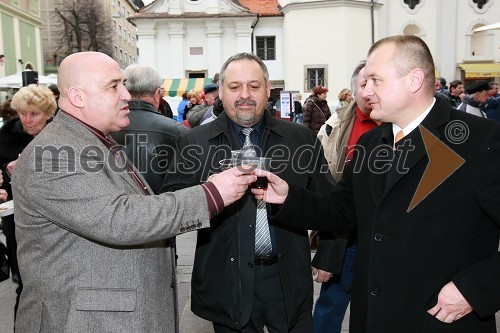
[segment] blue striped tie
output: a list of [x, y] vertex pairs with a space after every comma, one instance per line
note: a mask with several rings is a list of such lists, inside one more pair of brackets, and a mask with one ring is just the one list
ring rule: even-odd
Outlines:
[[[258, 200], [257, 203], [256, 224], [255, 229], [255, 254], [260, 256], [265, 255], [269, 255], [272, 251], [272, 247], [267, 216], [266, 204], [263, 200]], [[244, 156], [256, 155], [255, 148], [254, 150], [250, 137], [250, 133], [254, 130], [251, 128], [245, 128], [241, 130], [245, 137], [244, 144], [242, 150]]]

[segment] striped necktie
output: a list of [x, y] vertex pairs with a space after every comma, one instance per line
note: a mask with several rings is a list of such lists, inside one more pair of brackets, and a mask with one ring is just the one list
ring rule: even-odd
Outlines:
[[[266, 204], [263, 200], [258, 200], [257, 203], [256, 224], [255, 227], [255, 254], [260, 256], [265, 255], [269, 255], [272, 251], [272, 247], [267, 216]], [[256, 153], [250, 138], [250, 133], [254, 130], [251, 128], [245, 128], [241, 130], [245, 137], [244, 144], [242, 150], [243, 156], [247, 157], [252, 156], [256, 156]]]

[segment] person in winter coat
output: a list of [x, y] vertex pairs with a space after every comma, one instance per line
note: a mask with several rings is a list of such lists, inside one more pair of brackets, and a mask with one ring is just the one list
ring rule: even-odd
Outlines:
[[[16, 167], [17, 159], [24, 149], [33, 139], [37, 135], [43, 130], [52, 117], [57, 108], [56, 100], [51, 90], [44, 86], [38, 86], [33, 84], [21, 88], [13, 97], [10, 105], [17, 112], [18, 116], [4, 124], [0, 131], [0, 165], [4, 179], [2, 188], [6, 190], [8, 194], [8, 200], [12, 200], [11, 176]], [[14, 311], [14, 322], [15, 320], [20, 296], [23, 286], [19, 270], [17, 259], [17, 246], [14, 215], [2, 216], [3, 233], [5, 233], [8, 252], [9, 264], [11, 268], [12, 280], [18, 284], [16, 291], [17, 296]]]
[[[351, 162], [344, 171], [342, 179], [328, 195], [320, 195], [297, 187], [268, 172], [257, 170], [256, 176], [267, 176], [269, 182], [267, 190], [252, 189], [256, 199], [264, 199], [270, 205], [273, 219], [279, 224], [337, 231], [357, 227], [357, 254], [353, 272], [349, 333], [428, 333], [496, 333], [495, 313], [500, 310], [500, 254], [498, 247], [500, 236], [500, 124], [453, 109], [444, 97], [434, 95], [434, 61], [428, 47], [422, 39], [412, 35], [389, 36], [376, 42], [369, 51], [364, 74], [368, 81], [362, 93], [372, 107], [370, 118], [384, 123], [361, 136]], [[450, 135], [452, 131], [466, 134], [462, 136]]]
[[482, 110], [486, 103], [488, 98], [488, 94], [489, 86], [488, 82], [484, 80], [478, 80], [468, 87], [466, 90], [467, 95], [457, 109], [486, 119], [486, 114]]
[[[215, 333], [262, 332], [265, 325], [269, 332], [309, 333], [313, 332], [312, 311], [313, 291], [310, 262], [311, 257], [307, 231], [303, 228], [283, 228], [266, 217], [271, 208], [255, 201], [248, 190], [244, 196], [212, 220], [212, 227], [198, 233], [191, 285], [191, 309], [196, 315], [213, 322]], [[271, 89], [267, 67], [258, 56], [247, 53], [239, 53], [227, 59], [220, 72], [220, 95], [225, 111], [210, 123], [194, 128], [179, 138], [179, 162], [166, 178], [162, 190], [171, 191], [203, 182], [212, 174], [219, 174], [222, 166], [218, 162], [231, 155], [231, 151], [252, 147], [257, 156], [280, 156], [280, 162], [273, 160], [270, 168], [286, 180], [315, 192], [328, 192], [333, 186], [333, 180], [328, 172], [321, 148], [312, 132], [300, 125], [277, 118], [271, 113], [267, 103]], [[177, 167], [190, 165], [189, 169]]]
[[317, 135], [321, 127], [331, 115], [331, 112], [326, 99], [328, 91], [327, 87], [318, 86], [313, 89], [312, 93], [313, 97], [309, 98], [303, 109], [303, 124], [308, 127]]
[[177, 118], [177, 122], [182, 123], [185, 119], [184, 113], [185, 109], [189, 102], [187, 96], [187, 92], [184, 92], [182, 95], [182, 100], [179, 104], [177, 110], [178, 111]]

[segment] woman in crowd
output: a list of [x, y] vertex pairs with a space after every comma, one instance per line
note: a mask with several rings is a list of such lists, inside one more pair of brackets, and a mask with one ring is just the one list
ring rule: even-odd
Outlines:
[[199, 93], [194, 90], [190, 90], [187, 94], [188, 103], [185, 107], [183, 114], [183, 123], [186, 127], [190, 128], [190, 126], [188, 120], [188, 113], [196, 106], [201, 104], [201, 97]]
[[197, 91], [193, 90], [192, 90], [187, 93], [187, 95], [188, 103], [185, 108], [184, 111], [184, 115], [183, 113], [184, 120], [187, 119], [187, 115], [190, 110], [194, 107], [201, 104], [201, 97], [200, 95]]
[[321, 86], [316, 86], [312, 91], [312, 95], [307, 101], [303, 109], [303, 124], [311, 129], [316, 135], [321, 127], [331, 115], [330, 109], [327, 103], [326, 96], [327, 98], [328, 88]]
[[[44, 129], [46, 125], [51, 119], [57, 107], [55, 98], [51, 90], [44, 86], [30, 85], [20, 89], [13, 97], [11, 102], [11, 106], [17, 113], [18, 117], [10, 120], [0, 128], [0, 166], [4, 180], [2, 188], [6, 190], [8, 195], [8, 200], [12, 200], [12, 193], [10, 183], [11, 174], [15, 171], [16, 161], [24, 149], [33, 139], [37, 135]], [[2, 217], [2, 225], [7, 243], [9, 262], [11, 269], [13, 281], [19, 284], [16, 291], [17, 295], [16, 303], [14, 313], [14, 319], [16, 314], [20, 295], [22, 288], [22, 282], [17, 262], [17, 243], [15, 238], [14, 215]]]
[[338, 101], [335, 105], [335, 110], [346, 106], [350, 104], [352, 101], [353, 100], [352, 91], [346, 88], [343, 88], [338, 95]]

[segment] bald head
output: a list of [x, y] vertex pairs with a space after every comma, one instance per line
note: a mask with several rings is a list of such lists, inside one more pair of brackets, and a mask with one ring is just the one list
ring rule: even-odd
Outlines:
[[112, 58], [105, 54], [98, 52], [78, 52], [80, 53], [75, 53], [68, 56], [61, 62], [58, 73], [58, 86], [62, 97], [67, 95], [68, 89], [73, 86], [79, 86], [77, 87], [85, 86], [88, 82], [92, 80], [94, 76], [99, 75], [98, 70], [101, 66], [115, 66], [119, 68], [119, 65]]
[[100, 130], [106, 134], [112, 131], [120, 130], [128, 125], [128, 102], [130, 95], [125, 87], [125, 78], [119, 64], [109, 56], [99, 52], [80, 52], [68, 56], [61, 63], [58, 74], [58, 85], [61, 93], [59, 103], [61, 109], [88, 124]]

